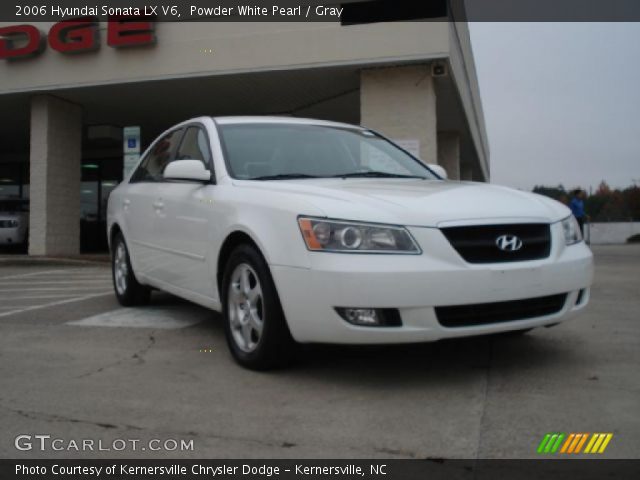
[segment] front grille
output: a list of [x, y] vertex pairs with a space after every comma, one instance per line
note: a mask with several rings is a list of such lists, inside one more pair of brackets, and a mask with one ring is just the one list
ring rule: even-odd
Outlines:
[[[494, 225], [450, 227], [440, 229], [457, 252], [469, 263], [496, 263], [531, 260], [547, 258], [550, 254], [551, 242], [550, 225], [541, 223], [531, 223], [527, 224], [516, 224]], [[499, 238], [504, 235], [511, 237], [516, 236], [522, 243], [520, 248], [516, 250], [501, 250], [497, 244]]]
[[520, 300], [478, 304], [436, 307], [435, 312], [440, 325], [447, 327], [464, 327], [521, 320], [555, 314], [561, 311], [566, 302], [567, 294], [559, 294], [548, 296]]

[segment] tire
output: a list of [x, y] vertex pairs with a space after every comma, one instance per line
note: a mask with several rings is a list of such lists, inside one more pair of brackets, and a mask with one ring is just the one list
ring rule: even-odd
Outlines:
[[231, 353], [236, 362], [242, 366], [254, 370], [268, 370], [286, 365], [290, 360], [295, 343], [292, 338], [280, 303], [276, 288], [265, 260], [252, 245], [244, 244], [237, 247], [231, 254], [225, 267], [221, 292], [226, 340]]
[[136, 279], [131, 265], [129, 253], [123, 235], [118, 232], [114, 238], [113, 243], [111, 265], [112, 263], [112, 277], [115, 293], [119, 303], [124, 306], [144, 305], [149, 303], [150, 299], [150, 288], [139, 283]]

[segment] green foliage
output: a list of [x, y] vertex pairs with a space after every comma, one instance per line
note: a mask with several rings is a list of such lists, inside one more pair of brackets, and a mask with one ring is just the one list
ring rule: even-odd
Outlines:
[[[591, 222], [610, 222], [633, 221], [640, 221], [640, 186], [635, 185], [622, 189], [611, 189], [603, 180], [597, 190], [590, 195], [585, 199], [585, 210]], [[537, 193], [550, 197], [567, 204], [570, 199], [570, 192], [567, 192], [561, 184], [557, 187], [535, 186], [532, 192]]]
[[533, 192], [542, 195], [552, 198], [565, 204], [568, 204], [569, 199], [569, 195], [562, 184], [555, 187], [540, 186], [536, 185], [533, 189]]

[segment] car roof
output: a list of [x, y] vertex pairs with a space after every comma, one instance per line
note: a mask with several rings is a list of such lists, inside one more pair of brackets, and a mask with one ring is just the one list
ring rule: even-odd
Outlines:
[[219, 117], [212, 117], [215, 122], [221, 125], [238, 124], [268, 123], [277, 124], [313, 125], [355, 129], [363, 129], [363, 127], [345, 123], [314, 119], [283, 116], [223, 116]]

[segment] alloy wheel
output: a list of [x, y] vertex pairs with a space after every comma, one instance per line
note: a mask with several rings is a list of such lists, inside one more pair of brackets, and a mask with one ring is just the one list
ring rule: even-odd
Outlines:
[[229, 285], [228, 298], [229, 318], [232, 336], [234, 341], [240, 350], [249, 353], [254, 351], [258, 346], [264, 327], [264, 314], [263, 295], [259, 278], [254, 269], [246, 263], [240, 263], [233, 271]]
[[116, 290], [121, 295], [125, 295], [127, 290], [128, 274], [128, 266], [126, 249], [123, 243], [119, 242], [116, 248], [114, 260], [114, 274]]

